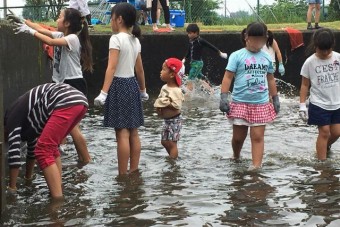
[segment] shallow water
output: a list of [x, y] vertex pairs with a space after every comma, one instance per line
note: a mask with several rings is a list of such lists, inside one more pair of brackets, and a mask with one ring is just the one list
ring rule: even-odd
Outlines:
[[50, 201], [46, 183], [37, 169], [37, 177], [30, 183], [19, 178], [19, 189], [17, 195], [7, 195], [8, 205], [0, 224], [8, 226], [231, 226], [340, 226], [340, 155], [339, 142], [333, 145], [330, 159], [324, 163], [317, 162], [315, 158], [315, 143], [317, 132], [316, 128], [307, 126], [298, 118], [298, 97], [286, 98], [281, 94], [281, 113], [273, 124], [267, 126], [265, 134], [265, 152], [263, 170], [256, 172], [246, 170], [251, 162], [250, 143], [248, 136], [242, 151], [242, 162], [236, 164], [230, 160], [232, 153], [230, 140], [232, 135], [231, 126], [218, 109], [218, 101], [217, 96], [208, 97], [203, 95], [185, 103], [183, 110], [184, 124], [181, 139], [179, 143], [179, 159], [175, 161], [169, 159], [166, 152], [160, 144], [160, 128], [163, 121], [155, 116], [152, 104], [156, 97], [152, 97], [145, 105], [145, 127], [141, 128], [142, 153], [140, 163], [140, 172], [127, 177], [117, 178], [117, 160], [114, 130], [101, 127], [102, 117], [100, 111], [92, 109], [82, 123], [82, 129], [87, 139], [93, 162], [81, 168], [77, 167], [75, 150], [70, 140], [63, 158], [63, 177], [65, 201]]

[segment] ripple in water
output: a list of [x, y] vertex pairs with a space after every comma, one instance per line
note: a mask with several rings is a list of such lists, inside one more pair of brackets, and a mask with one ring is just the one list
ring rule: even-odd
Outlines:
[[264, 166], [262, 170], [250, 173], [247, 169], [251, 161], [250, 142], [248, 136], [242, 151], [242, 161], [238, 164], [229, 160], [232, 155], [231, 143], [232, 128], [218, 108], [219, 96], [219, 88], [215, 88], [214, 95], [196, 94], [183, 106], [184, 127], [179, 145], [179, 159], [175, 161], [169, 159], [166, 152], [160, 144], [160, 133], [162, 120], [155, 116], [152, 104], [156, 97], [152, 97], [145, 105], [145, 126], [139, 130], [142, 143], [142, 153], [140, 163], [140, 172], [126, 177], [117, 177], [117, 166], [116, 143], [114, 130], [101, 127], [102, 118], [101, 111], [91, 109], [82, 123], [82, 129], [88, 141], [89, 148], [94, 162], [81, 168], [77, 167], [75, 150], [70, 138], [66, 147], [66, 151], [62, 158], [65, 201], [50, 201], [47, 186], [39, 170], [33, 182], [25, 182], [21, 176], [17, 195], [7, 195], [7, 210], [1, 220], [2, 226], [163, 226], [340, 226], [340, 154], [337, 142], [332, 148], [332, 154], [326, 163], [318, 163], [315, 158], [315, 143], [318, 129], [306, 125], [298, 119], [298, 97], [290, 95], [281, 95], [281, 111], [274, 123], [266, 127]]

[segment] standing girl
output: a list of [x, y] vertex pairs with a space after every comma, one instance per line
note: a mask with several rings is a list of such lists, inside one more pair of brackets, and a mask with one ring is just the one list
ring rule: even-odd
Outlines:
[[[111, 28], [116, 34], [111, 36], [109, 44], [109, 52], [108, 65], [106, 70], [104, 83], [100, 94], [95, 100], [95, 105], [101, 105], [105, 103], [104, 120], [104, 126], [114, 128], [116, 133], [118, 160], [118, 168], [119, 174], [128, 174], [128, 162], [130, 161], [130, 172], [138, 170], [141, 148], [140, 139], [138, 133], [138, 128], [144, 124], [144, 119], [142, 107], [142, 99], [147, 101], [148, 97], [145, 87], [145, 81], [141, 55], [141, 46], [138, 38], [141, 34], [140, 28], [136, 24], [136, 9], [130, 3], [119, 3], [112, 8], [111, 15]], [[136, 71], [136, 78], [133, 72]]]
[[306, 60], [301, 69], [302, 82], [300, 92], [300, 116], [305, 120], [307, 120], [307, 109], [305, 104], [308, 91], [310, 90], [310, 100], [308, 112], [308, 125], [317, 125], [319, 133], [316, 142], [317, 159], [324, 160], [327, 158], [327, 151], [330, 147], [340, 136], [340, 98], [339, 94], [340, 84], [340, 54], [332, 50], [335, 45], [335, 39], [334, 35], [330, 29], [322, 28], [315, 32], [308, 47], [316, 52]]
[[[264, 134], [266, 124], [274, 120], [275, 116], [279, 111], [280, 105], [273, 73], [272, 61], [269, 55], [261, 49], [267, 40], [267, 28], [265, 24], [258, 22], [252, 22], [242, 33], [242, 39], [245, 44], [245, 47], [231, 54], [221, 86], [221, 91], [220, 110], [227, 113], [227, 117], [233, 126], [233, 131], [232, 144], [234, 159], [239, 159], [241, 151], [250, 126], [250, 132], [252, 156], [252, 167], [249, 169], [256, 169], [261, 167], [264, 150]], [[233, 77], [235, 79], [231, 99], [230, 87]], [[269, 95], [272, 95], [273, 105], [269, 101]]]
[[[87, 85], [81, 70], [92, 71], [92, 47], [89, 38], [87, 23], [83, 19], [79, 11], [75, 9], [69, 8], [61, 11], [61, 12], [57, 21], [57, 32], [53, 32], [40, 26], [40, 25], [24, 19], [23, 24], [19, 24], [16, 34], [21, 32], [28, 33], [50, 46], [54, 46], [53, 71], [52, 81], [56, 83], [66, 83], [72, 86], [82, 92], [86, 95], [87, 91]], [[79, 160], [85, 164], [89, 162], [91, 158], [88, 152], [86, 141], [80, 130], [79, 123], [70, 132], [78, 154]]]
[[274, 38], [273, 34], [269, 29], [268, 31], [268, 38], [266, 43], [263, 47], [262, 49], [268, 53], [271, 56], [273, 64], [274, 72], [276, 71], [276, 58], [277, 58], [279, 62], [279, 66], [278, 70], [282, 77], [285, 73], [285, 70], [282, 59], [282, 55], [278, 45], [275, 39]]

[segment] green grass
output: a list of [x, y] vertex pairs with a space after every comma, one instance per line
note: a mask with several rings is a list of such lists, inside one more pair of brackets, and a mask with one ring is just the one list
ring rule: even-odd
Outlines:
[[[200, 24], [200, 28], [201, 32], [240, 32], [244, 27], [245, 29], [246, 25], [215, 25], [207, 26]], [[282, 30], [287, 27], [296, 28], [294, 29], [302, 30], [306, 30], [307, 24], [308, 23], [283, 23], [281, 24], [267, 24], [267, 25], [270, 30], [277, 31]], [[339, 21], [336, 21], [332, 22], [326, 22], [320, 23], [320, 26], [326, 27], [331, 29], [338, 30], [340, 29], [340, 25]], [[95, 25], [94, 27], [94, 31], [100, 33], [111, 33], [111, 29], [109, 25]], [[140, 26], [142, 30], [142, 33], [153, 33], [152, 28], [152, 26], [148, 25], [150, 26]], [[185, 27], [178, 27], [174, 33], [180, 33], [185, 32]]]
[[[199, 24], [201, 32], [240, 32], [242, 29], [246, 27], [246, 25], [214, 25], [208, 26], [201, 24]], [[267, 25], [270, 30], [277, 31], [283, 30], [284, 28], [289, 27], [294, 28], [300, 30], [306, 30], [307, 23], [284, 23], [280, 24], [267, 24]], [[111, 30], [110, 25], [94, 25], [94, 30], [90, 33], [112, 33]], [[340, 21], [335, 21], [333, 22], [322, 22], [321, 21], [320, 26], [329, 28], [335, 30], [339, 30], [340, 28]], [[146, 26], [140, 26], [143, 34], [152, 34], [153, 32], [152, 27], [153, 26], [150, 25]], [[179, 27], [172, 33], [181, 33], [185, 32], [185, 27]], [[43, 23], [54, 27], [56, 26], [56, 22], [52, 21], [50, 22], [43, 22]], [[0, 24], [6, 24], [6, 21], [1, 21], [0, 19]]]

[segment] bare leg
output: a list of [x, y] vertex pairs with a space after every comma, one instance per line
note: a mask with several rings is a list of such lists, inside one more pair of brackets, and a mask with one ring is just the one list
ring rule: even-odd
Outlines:
[[253, 166], [256, 167], [261, 167], [262, 163], [263, 156], [264, 152], [264, 138], [265, 126], [256, 126], [250, 128], [250, 133], [252, 152], [252, 158]]
[[239, 159], [240, 157], [240, 153], [244, 143], [245, 138], [247, 137], [248, 127], [249, 126], [245, 126], [233, 125], [233, 135], [232, 139], [233, 157], [235, 159]]
[[76, 150], [77, 151], [79, 160], [84, 164], [86, 164], [90, 162], [91, 160], [91, 158], [89, 154], [85, 138], [81, 132], [79, 125], [79, 122], [71, 131], [70, 133], [72, 137]]
[[340, 124], [335, 124], [330, 126], [330, 136], [328, 140], [327, 146], [330, 146], [337, 141], [340, 135]]
[[307, 23], [311, 23], [313, 9], [315, 8], [315, 4], [309, 4], [309, 5], [307, 13]]
[[130, 136], [129, 140], [130, 146], [130, 171], [128, 172], [133, 172], [137, 170], [138, 170], [139, 160], [140, 160], [141, 148], [140, 137], [139, 139], [138, 130], [136, 129], [131, 129], [130, 132]]
[[176, 159], [178, 156], [178, 151], [177, 142], [173, 141], [163, 140], [161, 140], [161, 143], [168, 153], [171, 158]]
[[330, 126], [328, 125], [324, 125], [326, 126], [322, 126], [318, 127], [319, 134], [317, 138], [316, 144], [317, 158], [320, 160], [325, 160], [327, 157], [327, 144], [329, 140], [330, 136]]
[[63, 196], [62, 191], [61, 173], [59, 169], [59, 167], [57, 163], [60, 163], [60, 157], [56, 158], [56, 163], [50, 165], [43, 169], [43, 174], [50, 190], [51, 196], [54, 198], [60, 198]]
[[32, 178], [34, 168], [35, 164], [35, 159], [27, 158], [26, 161], [26, 168], [25, 179], [27, 180], [31, 180]]
[[130, 156], [130, 141], [129, 139], [130, 135], [130, 131], [127, 129], [118, 129], [116, 130], [117, 146], [118, 166], [119, 175], [127, 174], [128, 172], [128, 163]]

